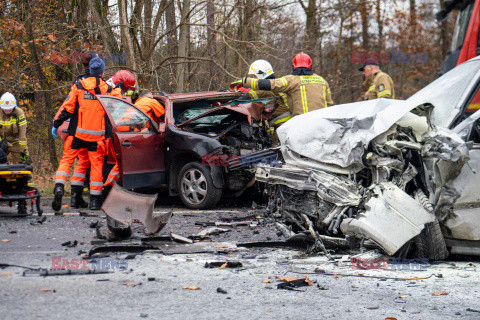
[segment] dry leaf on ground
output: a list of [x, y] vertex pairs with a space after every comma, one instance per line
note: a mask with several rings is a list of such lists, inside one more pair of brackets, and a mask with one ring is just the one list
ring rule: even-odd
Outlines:
[[2, 273], [1, 272], [0, 277], [4, 277], [11, 276], [11, 272], [5, 272], [7, 273]]
[[42, 289], [39, 291], [44, 292], [49, 292], [53, 290], [51, 289]]
[[141, 285], [141, 283], [131, 282], [126, 282], [122, 283], [122, 285], [129, 286], [134, 286]]
[[274, 281], [270, 279], [266, 279], [261, 282], [263, 283], [271, 283]]
[[225, 263], [218, 268], [220, 269], [225, 269], [227, 266], [227, 262]]
[[444, 291], [442, 292], [436, 292], [430, 293], [434, 296], [447, 295], [448, 295], [448, 292]]
[[8, 239], [3, 239], [0, 241], [5, 242], [9, 242], [12, 240]]
[[201, 288], [196, 286], [184, 286], [181, 288], [185, 289], [190, 290], [201, 290]]
[[398, 297], [404, 299], [402, 298], [406, 298], [410, 295], [401, 295]]
[[293, 277], [288, 277], [283, 276], [279, 277], [279, 280], [287, 282], [291, 281], [298, 280], [298, 277], [292, 276]]

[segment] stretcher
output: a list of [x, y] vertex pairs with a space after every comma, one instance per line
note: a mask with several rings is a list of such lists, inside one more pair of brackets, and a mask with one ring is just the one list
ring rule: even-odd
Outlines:
[[[29, 182], [32, 178], [32, 172], [33, 168], [31, 165], [21, 164], [0, 164], [0, 202], [8, 202], [10, 207], [17, 201], [18, 214], [24, 216], [31, 215], [34, 211], [34, 206], [35, 204], [36, 212], [40, 217], [43, 213], [40, 203], [40, 193], [37, 188], [29, 186]], [[30, 203], [31, 209], [29, 215], [27, 208], [27, 202]]]

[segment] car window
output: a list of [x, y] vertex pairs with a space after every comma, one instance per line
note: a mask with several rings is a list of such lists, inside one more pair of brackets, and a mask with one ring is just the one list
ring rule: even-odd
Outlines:
[[122, 100], [105, 97], [100, 98], [106, 102], [107, 108], [113, 119], [119, 133], [125, 132], [129, 133], [136, 132], [142, 133], [151, 132], [155, 132], [153, 124], [147, 116], [137, 109], [132, 105]]
[[465, 91], [471, 84], [480, 68], [480, 60], [464, 63], [453, 69], [424, 88], [406, 100], [417, 106], [427, 103], [431, 103], [434, 107], [433, 111], [434, 121], [436, 125], [444, 127], [449, 127], [451, 121], [453, 116], [458, 113], [458, 108], [462, 105], [461, 100]]

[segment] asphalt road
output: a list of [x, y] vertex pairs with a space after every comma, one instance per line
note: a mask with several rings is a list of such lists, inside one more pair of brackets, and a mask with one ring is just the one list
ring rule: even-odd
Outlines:
[[[96, 230], [90, 226], [97, 221], [105, 225], [103, 216], [81, 216], [79, 212], [64, 207], [65, 216], [56, 216], [45, 206], [46, 220], [39, 224], [38, 217], [10, 217], [15, 208], [0, 207], [0, 263], [24, 267], [8, 266], [0, 269], [0, 319], [133, 319], [138, 318], [171, 319], [385, 319], [389, 317], [399, 319], [480, 319], [480, 260], [454, 260], [435, 264], [415, 263], [402, 266], [415, 269], [395, 269], [400, 266], [389, 260], [384, 269], [354, 269], [351, 262], [354, 253], [334, 252], [335, 261], [331, 262], [322, 255], [305, 255], [304, 250], [285, 247], [244, 248], [236, 245], [245, 242], [283, 240], [278, 236], [272, 223], [257, 217], [258, 212], [238, 205], [207, 211], [193, 211], [181, 208], [175, 200], [161, 198], [154, 212], [165, 212], [175, 205], [174, 214], [169, 223], [159, 234], [167, 236], [174, 233], [185, 237], [198, 234], [215, 221], [250, 221], [235, 227], [220, 226], [228, 231], [191, 244], [178, 243], [167, 241], [152, 242], [159, 250], [148, 250], [137, 254], [117, 252], [100, 255], [101, 259], [85, 264], [88, 271], [95, 267], [111, 271], [111, 273], [55, 276], [24, 275], [25, 267], [49, 269], [53, 266], [67, 266], [71, 269], [82, 266], [83, 260], [92, 248], [109, 244], [96, 238]], [[276, 289], [283, 276], [304, 278], [308, 277], [312, 285], [299, 287], [294, 290]], [[235, 268], [224, 267], [206, 268], [206, 262], [228, 262], [241, 262], [242, 266]], [[133, 239], [115, 244], [135, 245], [143, 235], [141, 225], [136, 224]], [[378, 258], [387, 259], [372, 251], [359, 256], [364, 259]], [[99, 212], [84, 211], [81, 215], [95, 215]], [[99, 231], [108, 236], [108, 230], [103, 226]], [[77, 246], [61, 246], [69, 241]]]

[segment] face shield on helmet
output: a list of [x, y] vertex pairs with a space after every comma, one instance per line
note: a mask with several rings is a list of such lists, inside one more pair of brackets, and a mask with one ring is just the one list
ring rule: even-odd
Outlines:
[[264, 60], [256, 60], [250, 66], [248, 74], [252, 74], [256, 76], [259, 79], [265, 79], [273, 75], [274, 73], [273, 69], [271, 65], [268, 61]]
[[17, 105], [15, 97], [11, 93], [7, 92], [3, 94], [0, 99], [0, 105], [1, 109], [5, 110], [5, 111], [9, 110], [13, 110], [16, 106]]

